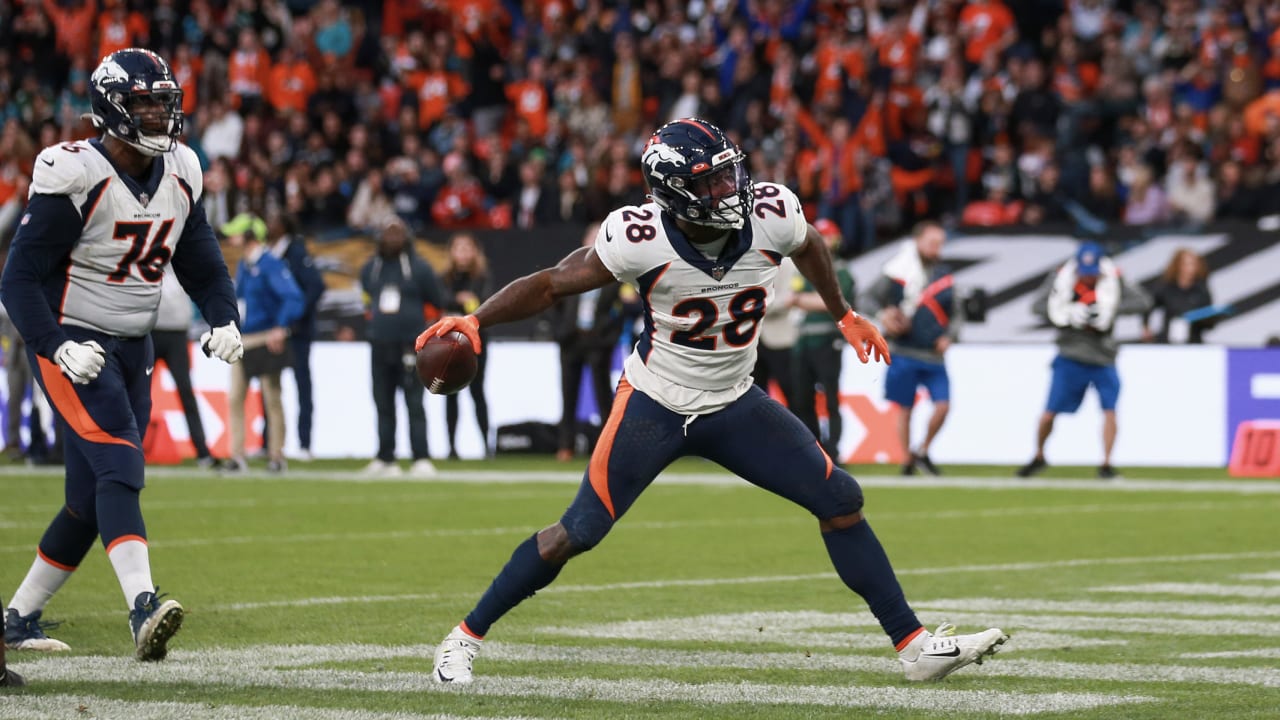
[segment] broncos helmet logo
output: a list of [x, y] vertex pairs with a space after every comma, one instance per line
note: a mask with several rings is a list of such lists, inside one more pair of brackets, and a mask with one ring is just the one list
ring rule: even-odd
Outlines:
[[91, 81], [101, 93], [106, 94], [110, 86], [117, 83], [128, 83], [130, 79], [129, 73], [116, 62], [109, 59], [104, 59], [93, 74]]
[[663, 175], [657, 170], [658, 163], [670, 163], [676, 166], [682, 166], [688, 164], [688, 159], [671, 145], [659, 142], [651, 142], [645, 150], [642, 157], [642, 162], [648, 166], [655, 175]]

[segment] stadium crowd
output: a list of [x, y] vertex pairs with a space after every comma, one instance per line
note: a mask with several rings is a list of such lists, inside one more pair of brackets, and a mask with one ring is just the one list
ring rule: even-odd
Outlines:
[[1280, 22], [1280, 2], [1273, 0], [838, 0], [649, 0], [624, 4], [590, 0], [18, 0], [0, 5], [0, 225], [8, 237], [22, 208], [33, 159], [42, 146], [89, 135], [87, 77], [100, 57], [120, 47], [146, 46], [169, 59], [185, 91], [186, 139], [206, 164], [205, 207], [215, 228], [242, 211], [291, 213], [316, 238], [346, 237], [383, 226], [393, 215], [438, 243], [456, 228], [517, 227], [597, 220], [616, 206], [644, 198], [637, 158], [651, 130], [671, 118], [699, 114], [723, 126], [749, 152], [754, 176], [796, 188], [812, 218], [829, 217], [841, 228], [847, 257], [927, 217], [974, 225], [1069, 223], [1093, 233], [1109, 225], [1198, 224], [1220, 216], [1249, 218], [1280, 211], [1280, 131]]

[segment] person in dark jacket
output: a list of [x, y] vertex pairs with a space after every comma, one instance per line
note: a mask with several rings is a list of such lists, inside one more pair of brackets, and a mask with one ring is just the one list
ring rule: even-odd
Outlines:
[[[947, 233], [938, 223], [924, 222], [916, 227], [913, 240], [907, 241], [898, 253], [886, 263], [882, 274], [861, 302], [864, 312], [878, 314], [895, 360], [884, 377], [885, 398], [901, 408], [897, 420], [897, 431], [905, 456], [902, 475], [914, 475], [918, 470], [930, 475], [941, 474], [929, 455], [930, 446], [946, 420], [950, 405], [950, 384], [944, 357], [948, 349], [958, 337], [961, 316], [958, 298], [949, 269], [939, 261]], [[910, 424], [919, 387], [927, 389], [933, 408], [924, 439], [914, 448], [910, 441]]]
[[[491, 280], [484, 251], [473, 235], [460, 232], [452, 237], [449, 247], [449, 268], [442, 279], [445, 293], [444, 309], [448, 314], [469, 315], [491, 294]], [[487, 353], [477, 356], [477, 374], [467, 387], [473, 402], [475, 414], [485, 448], [485, 455], [489, 456], [489, 424], [488, 407], [484, 389], [484, 382]], [[455, 440], [459, 416], [458, 394], [446, 395], [446, 416], [449, 444], [449, 459], [458, 459]], [[482, 341], [487, 342], [487, 332], [481, 332]]]
[[433, 321], [443, 303], [440, 282], [430, 265], [414, 252], [406, 225], [397, 218], [386, 225], [380, 235], [376, 254], [361, 270], [360, 279], [369, 320], [367, 334], [371, 349], [372, 388], [378, 419], [379, 448], [376, 458], [364, 469], [368, 475], [391, 476], [402, 474], [396, 462], [396, 389], [402, 390], [409, 417], [409, 434], [413, 459], [410, 474], [423, 477], [434, 475], [436, 470], [429, 457], [426, 418], [423, 402], [424, 388], [417, 375], [414, 342], [424, 320]]
[[[268, 237], [274, 238], [270, 246], [272, 254], [286, 262], [304, 297], [303, 315], [291, 326], [289, 341], [293, 359], [293, 374], [299, 406], [297, 425], [299, 445], [298, 459], [308, 461], [312, 459], [311, 446], [314, 409], [310, 359], [311, 347], [315, 337], [317, 308], [325, 289], [324, 280], [307, 249], [305, 240], [298, 232], [297, 222], [291, 215], [273, 214], [267, 218]], [[264, 436], [264, 447], [268, 440]]]
[[[614, 394], [611, 379], [611, 362], [614, 348], [622, 333], [625, 315], [621, 283], [613, 283], [602, 288], [563, 298], [554, 308], [554, 337], [560, 347], [562, 395], [562, 416], [559, 425], [557, 460], [564, 462], [571, 461], [575, 455], [576, 420], [583, 367], [590, 369], [592, 388], [601, 421], [609, 417]], [[582, 246], [588, 247], [594, 244], [599, 225], [595, 223], [586, 229]]]
[[1180, 248], [1174, 254], [1153, 291], [1153, 309], [1161, 307], [1164, 311], [1162, 324], [1158, 332], [1152, 330], [1150, 323], [1152, 312], [1143, 315], [1143, 338], [1144, 342], [1199, 344], [1203, 342], [1203, 333], [1213, 323], [1206, 321], [1188, 323], [1181, 318], [1185, 313], [1212, 305], [1212, 297], [1207, 283], [1208, 267], [1204, 258], [1187, 248]]

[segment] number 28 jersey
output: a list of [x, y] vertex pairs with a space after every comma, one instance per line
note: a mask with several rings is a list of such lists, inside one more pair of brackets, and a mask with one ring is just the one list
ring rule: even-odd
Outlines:
[[182, 143], [160, 157], [145, 185], [119, 173], [94, 139], [50, 146], [41, 152], [34, 165], [30, 194], [67, 195], [78, 210], [83, 231], [71, 251], [60, 301], [53, 309], [59, 322], [122, 337], [140, 337], [151, 331], [157, 317], [163, 276], [202, 189], [202, 176], [196, 154]]
[[623, 369], [630, 384], [678, 414], [701, 414], [721, 409], [746, 392], [751, 386], [761, 320], [775, 295], [774, 282], [781, 260], [799, 248], [805, 240], [807, 224], [795, 194], [784, 186], [764, 182], [755, 184], [753, 209], [742, 229], [732, 233], [718, 257], [708, 258], [682, 234], [674, 220], [654, 203], [620, 208], [611, 213], [602, 225], [593, 248], [616, 279], [635, 285], [644, 304], [644, 329]]

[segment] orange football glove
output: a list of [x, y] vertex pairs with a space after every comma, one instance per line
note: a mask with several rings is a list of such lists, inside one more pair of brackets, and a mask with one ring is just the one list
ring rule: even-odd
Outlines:
[[886, 365], [891, 364], [891, 357], [885, 340], [874, 324], [850, 309], [836, 324], [845, 338], [855, 350], [861, 362], [867, 363], [873, 353], [876, 361], [883, 361]]
[[464, 316], [448, 316], [437, 321], [418, 336], [415, 342], [415, 351], [420, 351], [424, 344], [432, 337], [439, 337], [453, 331], [459, 331], [467, 337], [477, 355], [481, 353], [482, 345], [478, 331], [479, 321], [473, 314]]

